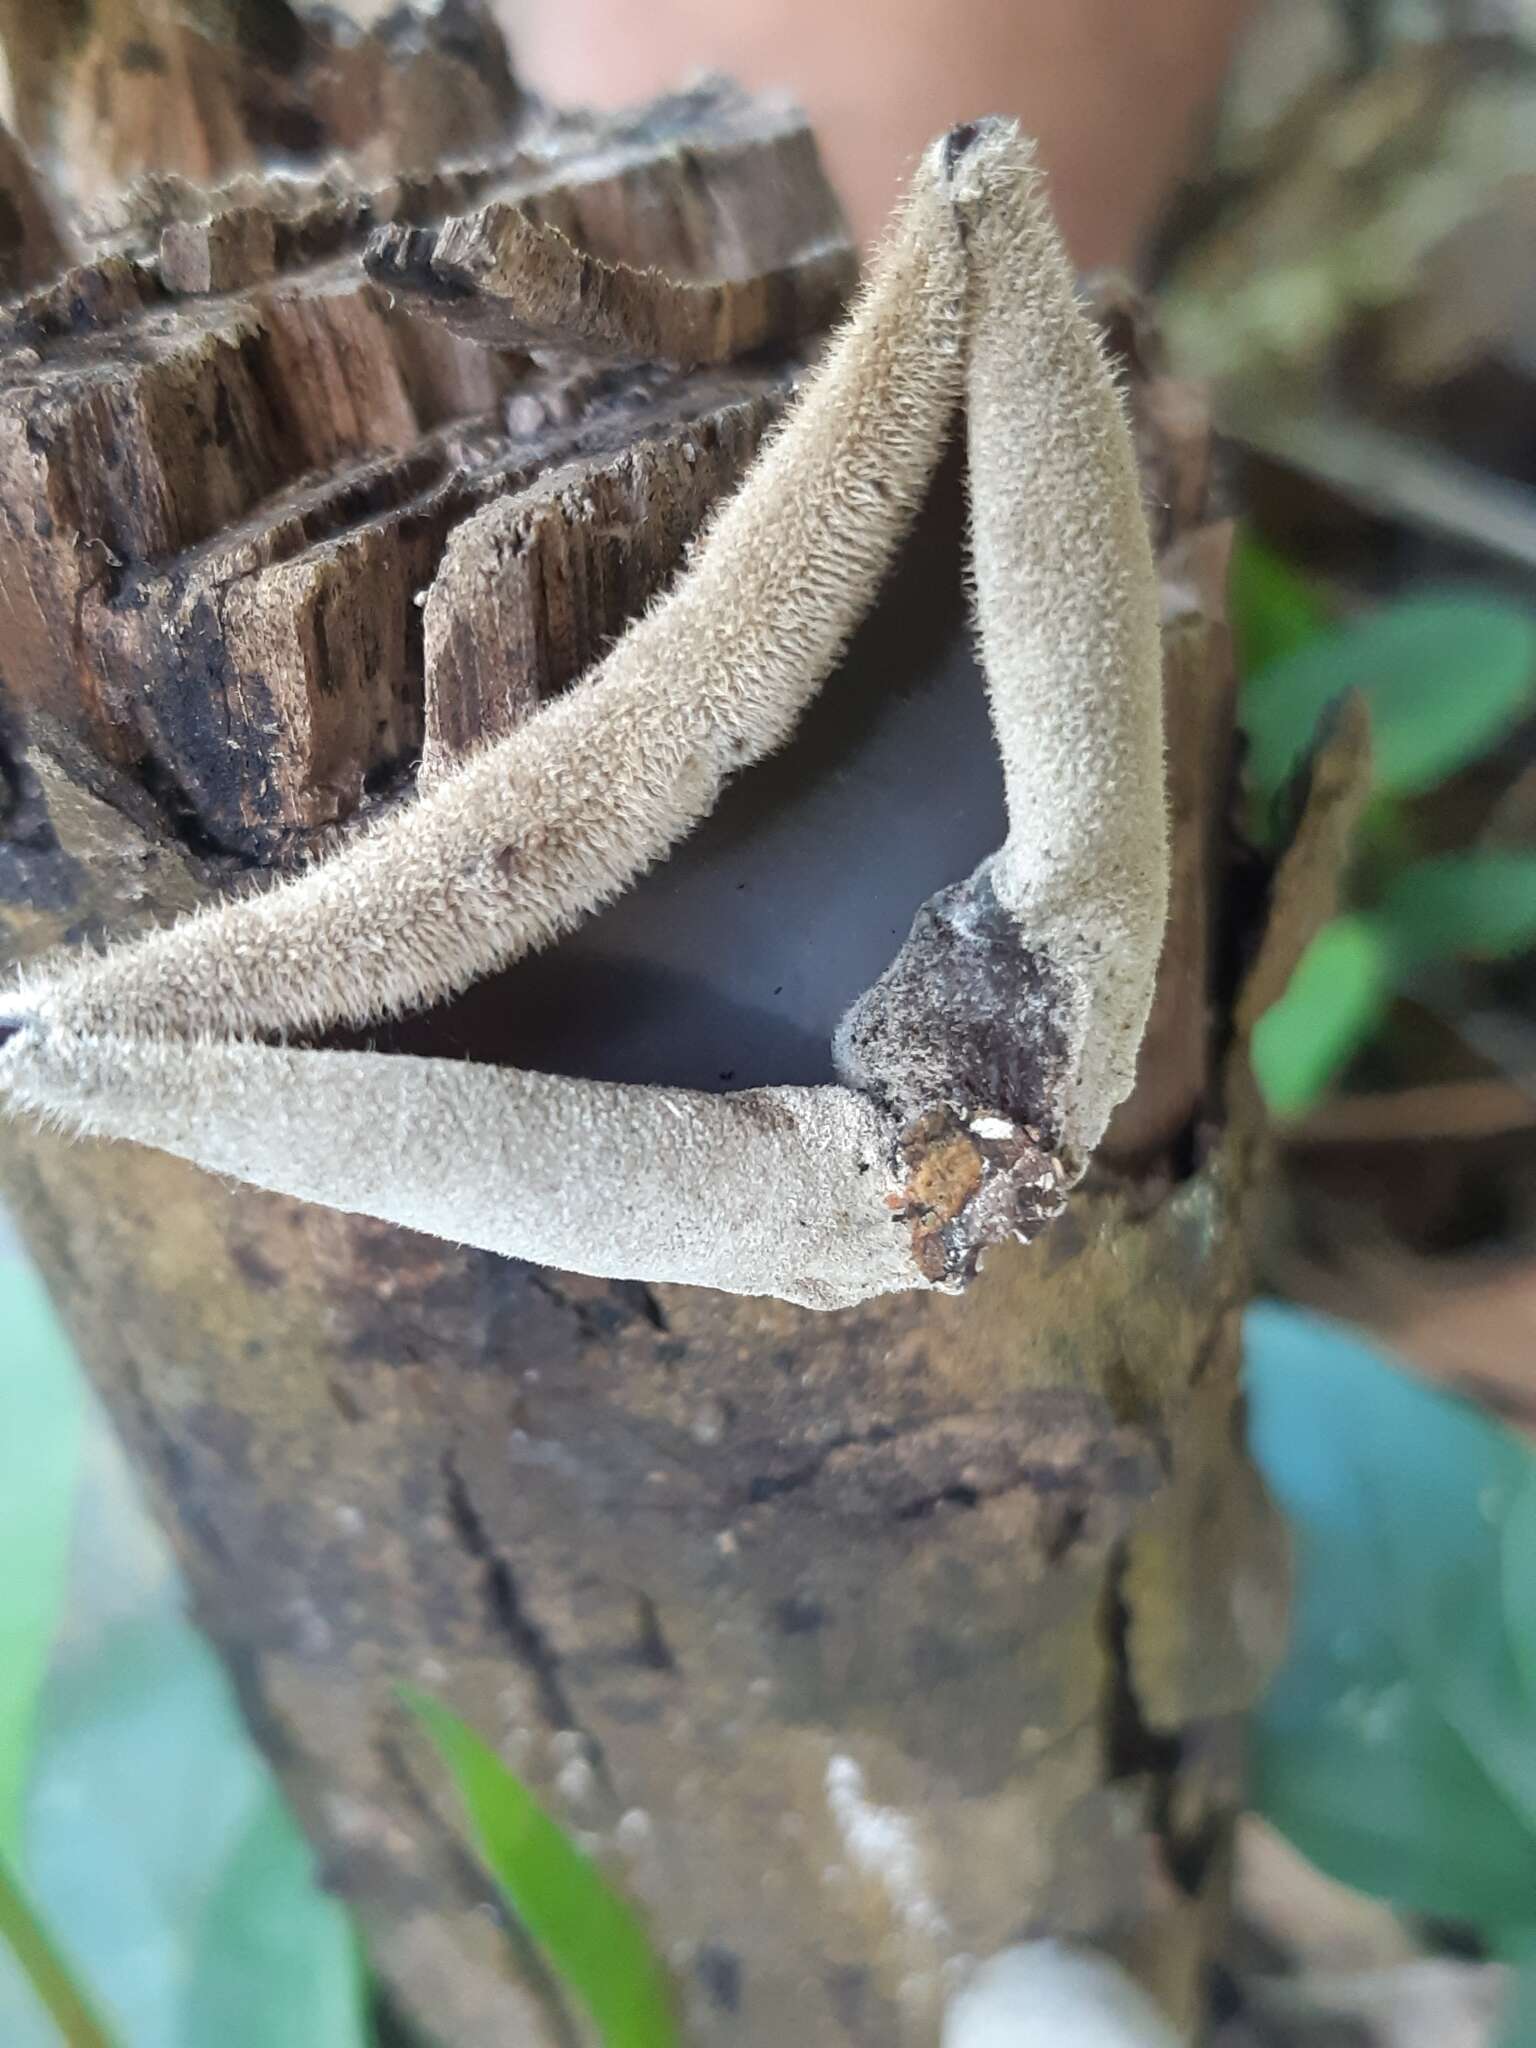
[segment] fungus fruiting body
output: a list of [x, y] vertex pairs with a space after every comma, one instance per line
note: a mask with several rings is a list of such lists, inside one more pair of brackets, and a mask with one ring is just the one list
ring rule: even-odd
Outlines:
[[[737, 494], [718, 511], [685, 573], [583, 682], [302, 877], [22, 981], [8, 1002], [0, 1090], [11, 1105], [91, 1134], [152, 1144], [254, 1184], [575, 1271], [765, 1294], [828, 1309], [907, 1287], [959, 1286], [987, 1244], [1029, 1234], [1057, 1210], [1130, 1082], [1151, 996], [1167, 894], [1156, 585], [1123, 404], [1075, 291], [1026, 142], [995, 120], [957, 131], [928, 150], [853, 313]], [[960, 404], [967, 410], [977, 628], [1010, 806], [1007, 842], [974, 878], [923, 906], [906, 946], [838, 1033], [840, 1085], [707, 1095], [281, 1042], [431, 1004], [554, 939], [634, 880], [710, 812], [725, 781], [782, 744], [835, 665], [912, 521]]]
[[949, 2006], [943, 2036], [943, 2048], [1069, 2048], [1184, 2048], [1184, 2039], [1142, 1990], [1111, 1958], [1097, 1951], [1054, 1940], [1040, 1940], [1011, 1949], [987, 1962]]

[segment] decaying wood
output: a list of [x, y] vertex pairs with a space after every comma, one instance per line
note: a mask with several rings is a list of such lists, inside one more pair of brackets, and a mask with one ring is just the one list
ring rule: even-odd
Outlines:
[[[1237, 1323], [1248, 1284], [1245, 1212], [1263, 1148], [1230, 1012], [1233, 965], [1256, 940], [1223, 872], [1231, 691], [1204, 420], [1117, 300], [1105, 313], [1131, 379], [1163, 568], [1181, 904], [1140, 1089], [1092, 1186], [1038, 1244], [994, 1253], [967, 1298], [897, 1297], [831, 1316], [689, 1289], [577, 1281], [210, 1181], [165, 1156], [5, 1130], [2, 1182], [180, 1550], [202, 1618], [402, 2014], [452, 2048], [563, 2048], [575, 2035], [559, 1990], [491, 1918], [440, 1786], [391, 1701], [394, 1679], [429, 1686], [477, 1723], [638, 1899], [679, 1982], [690, 2042], [933, 2047], [954, 1963], [1040, 1930], [1085, 1934], [1122, 1952], [1180, 2018], [1193, 2019], [1222, 1904], [1244, 1715], [1275, 1643], [1275, 1532], [1238, 1446]], [[512, 133], [480, 170], [399, 183], [238, 189], [202, 206], [172, 180], [124, 207], [116, 252], [12, 312], [0, 377], [5, 804], [0, 832], [0, 931], [12, 956], [144, 926], [310, 847], [481, 739], [565, 685], [673, 569], [709, 502], [738, 476], [797, 369], [801, 316], [787, 303], [751, 366], [692, 370], [491, 353], [363, 273], [367, 234], [531, 196], [591, 255], [687, 280], [765, 275], [837, 222], [804, 131], [716, 86], [600, 130], [583, 121]], [[712, 953], [775, 898], [774, 821], [841, 791], [850, 853], [810, 852], [820, 894], [846, 907], [848, 953], [899, 941], [857, 926], [868, 873], [931, 841], [959, 876], [1001, 835], [990, 740], [959, 798], [942, 760], [987, 726], [965, 638], [952, 477], [802, 738], [687, 850], [694, 871], [724, 875], [720, 929], [672, 934], [698, 972], [646, 975], [679, 887], [664, 871], [555, 1036], [568, 1060], [651, 1015], [662, 1047], [686, 1039]], [[550, 985], [531, 973], [402, 1030], [402, 1043], [515, 1059]], [[1312, 915], [1309, 861], [1330, 858], [1326, 772], [1257, 974], [1271, 978]], [[860, 721], [899, 749], [900, 832], [861, 831]], [[710, 1063], [806, 1058], [790, 1035], [738, 1052], [758, 1002], [726, 988]], [[780, 134], [772, 188], [760, 178], [762, 134]]]
[[[811, 163], [810, 138], [797, 114], [771, 104], [742, 106], [704, 146], [678, 158], [670, 202], [647, 210], [621, 194], [642, 166], [619, 142], [609, 173], [558, 186], [531, 176], [486, 207], [425, 227], [396, 222], [375, 234], [366, 258], [371, 274], [459, 333], [494, 346], [696, 364], [725, 362], [817, 333], [837, 317], [857, 273], [857, 257], [830, 194]], [[727, 209], [736, 226], [722, 246], [713, 212]], [[701, 178], [713, 196], [709, 209], [698, 204]]]
[[337, 150], [390, 176], [484, 149], [503, 138], [522, 105], [503, 44], [483, 0], [444, 0], [442, 5], [393, 9], [371, 29], [357, 29], [340, 10], [299, 8], [281, 0], [0, 0], [0, 27], [14, 119], [26, 144], [53, 163], [72, 196], [85, 203], [100, 198], [143, 171], [171, 171], [208, 186], [270, 158], [315, 159]]
[[[848, 255], [803, 125], [708, 93], [676, 98], [601, 140], [577, 122], [530, 154], [512, 145], [505, 178], [488, 169], [447, 179], [440, 193], [409, 180], [368, 194], [287, 184], [269, 209], [239, 186], [194, 219], [186, 188], [161, 183], [143, 193], [120, 252], [19, 303], [0, 332], [8, 374], [0, 391], [0, 461], [16, 516], [0, 539], [0, 573], [16, 651], [11, 673], [16, 707], [68, 726], [111, 763], [152, 772], [206, 838], [232, 853], [267, 853], [344, 817], [421, 751], [425, 729], [417, 596], [430, 584], [450, 530], [468, 514], [543, 477], [558, 464], [616, 456], [650, 425], [681, 434], [663, 506], [646, 505], [643, 541], [608, 521], [606, 554], [625, 558], [622, 594], [583, 619], [554, 687], [564, 683], [668, 574], [715, 492], [735, 476], [762, 421], [720, 465], [715, 448], [730, 409], [776, 403], [782, 367], [686, 381], [646, 367], [606, 379], [535, 370], [405, 316], [361, 268], [365, 236], [382, 215], [500, 184], [609, 247], [633, 208], [636, 252], [647, 264], [688, 266], [707, 219], [687, 185], [720, 164], [719, 206], [767, 166], [774, 191], [812, 190], [784, 215]], [[755, 201], [733, 214], [726, 248], [751, 271], [778, 263], [784, 224]], [[152, 689], [149, 674], [169, 657], [179, 684]], [[547, 638], [536, 593], [526, 631]], [[504, 398], [509, 432], [491, 411]]]
[[1163, 569], [1165, 687], [1172, 877], [1170, 914], [1153, 1013], [1143, 1042], [1138, 1089], [1113, 1116], [1101, 1154], [1106, 1161], [1133, 1169], [1168, 1152], [1203, 1115], [1220, 1023], [1213, 1000], [1227, 907], [1223, 899], [1235, 741], [1235, 669], [1224, 621], [1232, 523], [1211, 515], [1213, 487], [1210, 415], [1200, 388], [1170, 376], [1144, 309], [1111, 279], [1099, 286], [1101, 318], [1132, 371], [1133, 422]]
[[[574, 681], [672, 573], [709, 507], [738, 481], [779, 406], [783, 388], [770, 379], [722, 384], [714, 406], [702, 380], [689, 398], [705, 405], [695, 416], [673, 414], [656, 432], [615, 454], [607, 452], [566, 462], [526, 489], [499, 499], [454, 529], [424, 607], [425, 707], [421, 776], [429, 779], [467, 751], [512, 729], [547, 695]], [[546, 401], [527, 389], [513, 403], [532, 409]], [[557, 383], [551, 395], [557, 402], [570, 387]]]
[[1294, 828], [1277, 869], [1265, 948], [1243, 986], [1235, 1010], [1240, 1035], [1246, 1039], [1265, 1012], [1279, 1000], [1314, 933], [1336, 911], [1350, 847], [1368, 793], [1370, 736], [1368, 712], [1362, 698], [1351, 696], [1340, 703], [1300, 789], [1292, 793]]
[[556, 228], [536, 224], [522, 207], [502, 202], [435, 230], [385, 229], [369, 252], [369, 271], [383, 282], [421, 292], [424, 304], [455, 330], [500, 347], [523, 349], [575, 346], [591, 355], [695, 364], [729, 362], [769, 344], [815, 334], [839, 312], [858, 266], [848, 244], [818, 245], [793, 261], [747, 277], [698, 282], [593, 259]]
[[17, 140], [7, 129], [0, 125], [0, 295], [14, 293], [47, 278], [55, 277], [69, 262], [70, 242], [52, 199]]

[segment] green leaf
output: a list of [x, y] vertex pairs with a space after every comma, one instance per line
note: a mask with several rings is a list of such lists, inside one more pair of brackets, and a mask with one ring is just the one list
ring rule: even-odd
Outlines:
[[1251, 1041], [1254, 1070], [1266, 1102], [1277, 1117], [1299, 1114], [1318, 1100], [1380, 1026], [1404, 977], [1418, 966], [1444, 957], [1499, 958], [1536, 946], [1536, 855], [1473, 851], [1417, 862], [1396, 876], [1374, 911], [1349, 913], [1325, 925], [1304, 953], [1283, 996], [1259, 1021]]
[[1255, 1739], [1250, 1794], [1253, 1804], [1319, 1868], [1354, 1889], [1388, 1900], [1401, 1909], [1473, 1925], [1498, 1916], [1536, 1881], [1536, 1844], [1490, 1787], [1473, 1759], [1418, 1696], [1400, 1686], [1360, 1691], [1357, 1723], [1345, 1725], [1345, 1709], [1315, 1732], [1276, 1734], [1261, 1727]]
[[1536, 854], [1488, 851], [1460, 853], [1414, 863], [1395, 878], [1377, 908], [1401, 965], [1447, 957], [1504, 958], [1536, 946]]
[[58, 1928], [77, 1976], [133, 2048], [284, 2048], [297, 2039], [360, 2048], [369, 2034], [354, 1937], [343, 1910], [316, 1887], [306, 1851], [243, 1728], [221, 1668], [185, 1617], [180, 1587], [163, 1544], [142, 1512], [117, 1449], [90, 1403], [44, 1291], [19, 1260], [0, 1260], [0, 1837], [0, 1861], [17, 1873], [0, 1905], [0, 1991], [0, 2037], [8, 2048], [56, 2048], [65, 1998], [73, 1998], [70, 2043], [105, 2040], [84, 2030], [90, 2009], [44, 1929]]
[[[205, 2048], [230, 2036], [244, 2048], [288, 2048], [293, 2041], [323, 2040], [326, 2048], [361, 2048], [368, 2037], [366, 1995], [357, 1970], [355, 1938], [335, 1902], [319, 1891], [296, 1837], [283, 1844], [271, 1777], [244, 1730], [223, 1669], [185, 1617], [182, 1589], [163, 1542], [144, 1515], [117, 1447], [90, 1407], [66, 1624], [55, 1646], [36, 1729], [24, 1829], [27, 1890], [37, 1913], [67, 1940], [71, 1958], [122, 2039], [134, 2048]], [[11, 1972], [0, 1967], [0, 2039], [7, 2048], [57, 2048], [56, 2040]], [[316, 2026], [293, 2018], [312, 2008]]]
[[38, 1703], [65, 1597], [81, 1440], [81, 1388], [72, 1354], [39, 1281], [19, 1258], [0, 1262], [0, 1330], [6, 1332], [0, 1370], [0, 1715], [0, 1855], [15, 1860], [19, 1853], [23, 1790], [32, 1753]]
[[670, 1981], [636, 1916], [589, 1859], [577, 1849], [497, 1755], [472, 1729], [438, 1701], [403, 1686], [400, 1695], [424, 1728], [453, 1779], [470, 1818], [482, 1856], [511, 1907], [560, 1979], [588, 2010], [607, 2048], [676, 2048], [679, 2039]]
[[63, 2048], [112, 2048], [112, 2043], [87, 1997], [4, 1857], [0, 1857], [0, 1948], [9, 1951], [38, 2007], [47, 2015]]
[[1329, 613], [1313, 589], [1278, 553], [1246, 531], [1240, 535], [1234, 552], [1229, 591], [1229, 610], [1236, 646], [1239, 675], [1247, 677], [1318, 639], [1329, 630]]
[[1250, 1042], [1253, 1069], [1265, 1101], [1276, 1116], [1296, 1116], [1318, 1100], [1383, 1021], [1392, 999], [1396, 966], [1390, 934], [1369, 914], [1355, 913], [1335, 919], [1318, 932], [1301, 958], [1283, 995], [1258, 1021]]
[[1372, 715], [1374, 789], [1379, 795], [1418, 795], [1486, 752], [1530, 707], [1536, 687], [1536, 623], [1528, 613], [1504, 602], [1452, 594], [1399, 603], [1289, 651], [1251, 676], [1243, 692], [1242, 719], [1249, 741], [1247, 768], [1251, 789], [1265, 815], [1304, 757], [1326, 708], [1352, 689], [1366, 696]]
[[1503, 2016], [1497, 2048], [1531, 2048], [1536, 2041], [1536, 1952], [1517, 1966], [1508, 2006]]
[[183, 2048], [274, 2048], [290, 2042], [358, 2043], [364, 2036], [360, 1999], [364, 1995], [347, 1917], [340, 1904], [316, 1891], [311, 1854], [274, 1786], [255, 1806], [240, 1837], [225, 1854], [191, 1941], [191, 1978], [180, 2010]]
[[1523, 1487], [1506, 1518], [1502, 1547], [1500, 1578], [1504, 1619], [1514, 1660], [1521, 1674], [1534, 1722], [1536, 1718], [1536, 1478]]
[[[68, 1927], [73, 1952], [134, 2048], [202, 2048], [230, 2037], [246, 2048], [285, 2048], [294, 2039], [323, 2038], [327, 2048], [361, 2048], [368, 2031], [348, 1924], [334, 1902], [318, 1891], [306, 1857], [275, 1815], [276, 1790], [242, 1727], [222, 1668], [180, 1611], [178, 1584], [169, 1579], [156, 1602], [92, 1635], [51, 1677], [26, 1834], [33, 1894], [57, 1925]], [[310, 2001], [329, 2021], [324, 2036], [292, 2022]]]
[[1266, 1303], [1249, 1314], [1247, 1379], [1251, 1445], [1271, 1492], [1293, 1524], [1298, 1569], [1294, 1632], [1288, 1660], [1260, 1711], [1255, 1730], [1255, 1797], [1262, 1810], [1314, 1860], [1339, 1879], [1411, 1909], [1496, 1928], [1528, 1920], [1536, 1894], [1536, 1714], [1512, 1649], [1500, 1567], [1536, 1476], [1536, 1462], [1522, 1443], [1478, 1413], [1416, 1382], [1343, 1327], [1320, 1317]]

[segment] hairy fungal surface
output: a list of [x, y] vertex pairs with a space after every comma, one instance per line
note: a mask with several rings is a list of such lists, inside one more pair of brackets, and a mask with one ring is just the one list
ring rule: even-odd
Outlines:
[[[1131, 1079], [1151, 996], [1167, 895], [1157, 591], [1127, 423], [1018, 130], [994, 120], [955, 131], [928, 151], [853, 314], [738, 492], [714, 517], [686, 572], [586, 679], [305, 876], [20, 985], [0, 1022], [0, 1089], [13, 1105], [77, 1131], [140, 1140], [258, 1185], [572, 1271], [699, 1284], [834, 1308], [899, 1288], [961, 1286], [987, 1244], [1031, 1235], [1055, 1213]], [[962, 394], [968, 409], [977, 619], [1011, 814], [1008, 842], [973, 878], [923, 907], [904, 951], [839, 1030], [840, 1087], [763, 1089], [722, 1096], [612, 1085], [401, 1056], [290, 1049], [271, 1040], [428, 1006], [551, 941], [622, 890], [710, 813], [727, 778], [781, 745], [841, 654], [916, 512]]]
[[998, 900], [1017, 920], [1020, 942], [1063, 978], [1072, 996], [1057, 1011], [1068, 1040], [1059, 1137], [1070, 1158], [1085, 1164], [1117, 1104], [1129, 1093], [1151, 1004], [1169, 894], [1158, 582], [1129, 422], [1097, 331], [1077, 304], [1073, 272], [1048, 207], [1042, 180], [1019, 151], [972, 152], [959, 175], [960, 204], [971, 203], [969, 345], [966, 396], [976, 608], [981, 651], [1003, 762], [1011, 831], [990, 872]]
[[[1128, 419], [1096, 330], [1077, 304], [1073, 275], [1027, 145], [1006, 125], [990, 121], [956, 167], [955, 202], [967, 224], [969, 294], [966, 400], [976, 624], [1006, 782], [1010, 827], [1007, 844], [970, 883], [924, 908], [893, 968], [851, 1012], [838, 1036], [840, 1072], [908, 1112], [939, 1098], [964, 1111], [991, 1109], [1041, 1125], [1074, 1174], [1081, 1171], [1118, 1103], [1130, 1092], [1153, 993], [1169, 898], [1158, 583]], [[935, 1014], [925, 988], [958, 977], [955, 1026]], [[983, 1021], [995, 989], [997, 1029]]]
[[884, 1123], [866, 1099], [841, 1088], [755, 1090], [720, 1096], [586, 1082], [450, 1061], [182, 1040], [87, 1036], [57, 1027], [38, 1034], [7, 1082], [17, 1103], [69, 1128], [140, 1141], [259, 1186], [567, 1271], [600, 1271], [604, 1277], [688, 1282], [830, 1309], [914, 1284], [903, 1239], [885, 1206]]

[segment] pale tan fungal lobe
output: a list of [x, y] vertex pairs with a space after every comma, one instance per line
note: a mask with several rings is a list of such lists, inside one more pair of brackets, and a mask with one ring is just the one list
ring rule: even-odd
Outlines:
[[1084, 1161], [1130, 1087], [1151, 1001], [1167, 912], [1168, 872], [1158, 584], [1129, 425], [1096, 330], [1076, 304], [1071, 268], [1049, 212], [1042, 183], [1018, 141], [1011, 152], [970, 158], [977, 198], [971, 233], [970, 342], [966, 391], [976, 598], [981, 647], [1006, 779], [1011, 831], [989, 873], [998, 901], [1017, 921], [1022, 944], [1063, 977], [1070, 994], [1060, 1025], [1066, 1042], [1060, 1140], [1069, 1156]]
[[904, 1244], [883, 1204], [886, 1132], [877, 1111], [853, 1090], [783, 1088], [716, 1095], [585, 1082], [442, 1060], [143, 1037], [87, 1036], [56, 1026], [16, 1044], [7, 1090], [17, 1104], [67, 1128], [144, 1142], [253, 1184], [561, 1269], [781, 1296], [814, 1308], [833, 1308], [911, 1284]]
[[[15, 1105], [80, 1131], [150, 1143], [256, 1184], [571, 1270], [700, 1284], [831, 1308], [904, 1287], [960, 1285], [986, 1244], [1034, 1233], [1057, 1209], [1130, 1080], [1148, 1006], [1167, 896], [1156, 588], [1127, 424], [1017, 130], [992, 121], [955, 133], [929, 150], [853, 315], [737, 494], [716, 514], [687, 572], [585, 680], [305, 877], [22, 986], [6, 1008], [19, 1028], [0, 1052], [0, 1086]], [[867, 609], [927, 486], [961, 395], [968, 407], [978, 625], [1011, 811], [1008, 843], [974, 878], [924, 907], [904, 952], [844, 1024], [836, 1051], [848, 1087], [760, 1089], [732, 1096], [615, 1086], [405, 1057], [292, 1050], [258, 1041], [428, 1005], [550, 941], [630, 883], [710, 812], [727, 778], [784, 743]]]
[[984, 124], [988, 145], [969, 150], [956, 177], [956, 202], [967, 222], [970, 285], [966, 390], [976, 612], [982, 657], [1005, 774], [1011, 830], [1005, 847], [975, 877], [925, 906], [893, 967], [851, 1013], [838, 1037], [841, 1071], [908, 1119], [941, 1101], [966, 1115], [994, 1113], [1031, 1128], [1078, 1173], [1131, 1085], [1153, 991], [1168, 899], [1158, 585], [1128, 422], [1096, 331], [1076, 303], [1074, 280], [1026, 143], [1004, 123]]

